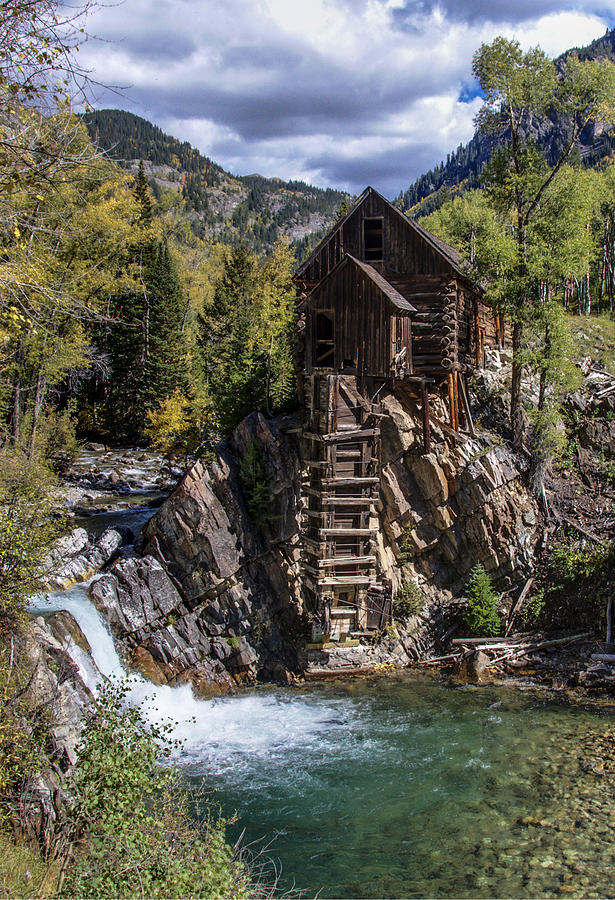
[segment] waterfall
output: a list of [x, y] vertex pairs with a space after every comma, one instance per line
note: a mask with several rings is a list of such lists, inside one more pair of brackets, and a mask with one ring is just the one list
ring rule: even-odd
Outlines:
[[308, 746], [319, 737], [324, 741], [331, 728], [348, 727], [349, 709], [344, 714], [335, 704], [317, 702], [316, 698], [307, 697], [270, 687], [242, 690], [239, 694], [207, 700], [196, 699], [189, 684], [173, 687], [155, 685], [136, 673], [127, 673], [121, 661], [106, 623], [89, 599], [89, 587], [94, 579], [69, 589], [33, 597], [29, 608], [34, 615], [60, 610], [67, 610], [78, 623], [92, 650], [92, 658], [71, 640], [67, 649], [78, 668], [84, 682], [94, 691], [103, 678], [130, 678], [129, 702], [139, 705], [145, 717], [153, 722], [176, 722], [172, 737], [182, 742], [180, 753], [182, 764], [210, 771], [224, 771], [237, 765], [243, 758], [274, 757], [288, 749]]

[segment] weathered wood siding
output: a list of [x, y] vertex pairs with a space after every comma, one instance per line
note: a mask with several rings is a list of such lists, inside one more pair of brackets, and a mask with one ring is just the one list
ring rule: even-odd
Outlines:
[[[309, 298], [306, 307], [306, 373], [310, 374], [314, 368], [319, 368], [338, 371], [351, 371], [363, 376], [388, 378], [391, 374], [391, 364], [396, 354], [406, 345], [409, 366], [412, 358], [412, 339], [411, 322], [407, 315], [396, 315], [395, 309], [378, 288], [357, 266], [350, 263], [340, 267], [337, 273], [316, 288]], [[318, 312], [331, 314], [333, 318], [334, 344], [333, 365], [316, 364], [317, 328]]]
[[426, 275], [451, 274], [452, 270], [447, 261], [404, 221], [400, 214], [375, 193], [369, 193], [365, 200], [329, 238], [301, 275], [301, 281], [311, 287], [322, 280], [342, 258], [345, 252], [364, 260], [362, 219], [383, 217], [383, 241], [384, 257], [382, 262], [370, 261], [371, 265], [387, 277], [387, 273], [398, 273], [419, 272]]

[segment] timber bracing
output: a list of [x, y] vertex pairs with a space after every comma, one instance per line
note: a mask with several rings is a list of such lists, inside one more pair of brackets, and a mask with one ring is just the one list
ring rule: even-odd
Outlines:
[[304, 432], [307, 447], [302, 495], [302, 568], [306, 605], [317, 618], [321, 639], [365, 631], [383, 624], [385, 589], [378, 574], [376, 548], [377, 522], [375, 506], [379, 491], [380, 453], [380, 408], [361, 395], [354, 376], [318, 373], [307, 376], [304, 387], [307, 426]]

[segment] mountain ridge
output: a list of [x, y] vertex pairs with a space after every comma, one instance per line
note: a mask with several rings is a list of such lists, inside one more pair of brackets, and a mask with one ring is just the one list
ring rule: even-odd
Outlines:
[[[416, 218], [427, 215], [442, 205], [451, 195], [479, 185], [481, 171], [498, 142], [496, 138], [477, 129], [471, 139], [465, 144], [461, 144], [440, 163], [421, 175], [404, 191], [400, 191], [395, 202], [406, 213]], [[615, 133], [607, 131], [602, 124], [596, 123], [583, 130], [576, 148], [579, 160], [588, 166], [595, 165], [615, 152]], [[615, 28], [586, 46], [570, 48], [555, 59], [556, 65], [561, 65], [571, 54], [576, 53], [581, 60], [607, 59], [615, 63]], [[558, 144], [562, 139], [566, 123], [561, 121], [557, 115], [552, 115], [536, 132], [534, 137], [539, 147], [549, 158], [557, 155]]]
[[135, 172], [142, 160], [149, 184], [157, 198], [166, 190], [179, 194], [193, 231], [199, 236], [230, 244], [243, 243], [258, 252], [269, 252], [278, 238], [289, 237], [299, 258], [305, 257], [335, 221], [340, 207], [349, 195], [331, 188], [319, 188], [298, 180], [285, 180], [277, 177], [269, 178], [256, 173], [243, 176], [234, 175], [187, 142], [175, 138], [144, 118], [123, 110], [103, 109], [84, 113], [82, 117], [92, 141], [109, 157], [128, 170]]

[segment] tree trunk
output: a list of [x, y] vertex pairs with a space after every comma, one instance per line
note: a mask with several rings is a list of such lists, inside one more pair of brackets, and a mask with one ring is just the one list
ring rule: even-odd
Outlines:
[[46, 378], [39, 372], [36, 384], [34, 403], [33, 408], [32, 425], [29, 439], [28, 452], [28, 458], [32, 459], [34, 454], [37, 429], [44, 401], [46, 389]]
[[521, 451], [523, 442], [524, 419], [521, 398], [521, 381], [523, 369], [521, 361], [521, 349], [523, 333], [523, 325], [521, 321], [515, 320], [513, 327], [512, 344], [513, 354], [511, 388], [510, 398], [511, 402], [510, 413], [514, 448]]

